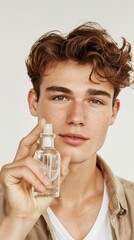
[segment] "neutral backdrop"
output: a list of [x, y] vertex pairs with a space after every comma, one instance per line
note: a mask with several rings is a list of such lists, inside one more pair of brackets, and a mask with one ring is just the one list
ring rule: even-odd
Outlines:
[[[134, 0], [47, 0], [0, 0], [0, 166], [7, 163], [11, 162], [14, 158], [20, 139], [26, 135], [35, 125], [37, 120], [30, 115], [27, 102], [27, 96], [29, 88], [31, 88], [31, 84], [26, 72], [25, 64], [25, 60], [29, 52], [31, 46], [37, 38], [47, 31], [57, 29], [65, 33], [71, 30], [78, 25], [86, 21], [97, 21], [112, 34], [115, 39], [121, 43], [121, 36], [125, 37], [131, 42], [133, 51], [134, 52]], [[119, 97], [121, 101], [121, 110], [115, 123], [109, 130], [105, 144], [99, 152], [115, 173], [115, 174], [133, 181], [134, 179], [134, 90], [127, 88], [121, 91]]]

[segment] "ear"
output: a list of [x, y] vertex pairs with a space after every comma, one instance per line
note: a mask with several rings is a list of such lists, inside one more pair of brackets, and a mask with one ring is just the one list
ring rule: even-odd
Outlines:
[[117, 115], [120, 108], [120, 101], [117, 99], [116, 99], [113, 107], [112, 112], [110, 123], [111, 126], [113, 124], [115, 120]]
[[37, 95], [34, 89], [30, 89], [29, 93], [28, 94], [28, 99], [29, 109], [32, 116], [37, 116], [37, 106], [38, 104], [37, 99]]

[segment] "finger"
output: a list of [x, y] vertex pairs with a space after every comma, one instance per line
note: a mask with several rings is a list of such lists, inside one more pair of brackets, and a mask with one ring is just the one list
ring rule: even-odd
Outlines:
[[19, 145], [19, 147], [16, 154], [14, 161], [18, 160], [19, 159], [24, 158], [29, 155], [32, 156], [37, 148], [37, 140], [39, 139], [40, 135], [41, 131], [42, 132], [46, 121], [43, 119], [41, 119], [34, 129], [25, 137], [22, 139]]
[[[53, 197], [46, 197], [48, 198], [41, 196], [37, 196], [36, 198], [38, 199], [41, 204], [40, 203], [41, 208], [40, 206], [41, 215], [51, 204], [53, 205], [57, 204], [57, 199]], [[60, 183], [62, 183], [67, 175], [69, 171], [69, 165], [70, 159], [67, 157], [65, 155], [62, 159], [61, 163], [60, 176]]]
[[[8, 173], [13, 169], [14, 171], [15, 167], [17, 170], [19, 167], [20, 171], [24, 169], [29, 169], [29, 171], [31, 171], [42, 184], [46, 186], [46, 185], [50, 184], [51, 181], [48, 179], [44, 171], [43, 170], [39, 165], [37, 161], [36, 161], [31, 157], [27, 157], [27, 158], [19, 160], [20, 161], [16, 161], [12, 163], [8, 164], [4, 166], [3, 166], [1, 171], [4, 177], [6, 178], [6, 174], [10, 174]], [[7, 171], [10, 170], [9, 172]]]
[[49, 182], [45, 176], [43, 178], [41, 182], [40, 180], [30, 169], [25, 166], [22, 167], [18, 166], [19, 167], [14, 167], [10, 169], [6, 169], [2, 170], [1, 175], [1, 182], [4, 188], [5, 187], [10, 189], [10, 190], [15, 187], [18, 188], [16, 187], [20, 188], [21, 184], [21, 183], [25, 181], [26, 185], [27, 183], [34, 187], [37, 191], [42, 192], [44, 192], [46, 187], [51, 183]]

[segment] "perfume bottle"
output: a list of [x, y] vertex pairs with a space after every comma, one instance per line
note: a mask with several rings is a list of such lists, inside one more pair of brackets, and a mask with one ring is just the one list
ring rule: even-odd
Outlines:
[[35, 160], [37, 160], [40, 166], [44, 171], [46, 175], [51, 181], [50, 185], [47, 188], [46, 186], [45, 192], [42, 193], [38, 192], [34, 189], [34, 196], [41, 196], [39, 195], [48, 196], [59, 197], [60, 185], [60, 155], [58, 151], [54, 148], [54, 142], [55, 134], [53, 134], [52, 129], [52, 124], [48, 123], [46, 123], [44, 128], [44, 132], [40, 134], [41, 144], [41, 148], [36, 151], [34, 156]]

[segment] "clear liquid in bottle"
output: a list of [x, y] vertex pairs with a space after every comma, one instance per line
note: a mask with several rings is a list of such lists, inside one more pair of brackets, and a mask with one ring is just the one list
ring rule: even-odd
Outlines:
[[60, 188], [60, 155], [58, 151], [54, 148], [54, 140], [55, 134], [52, 133], [52, 124], [48, 123], [46, 123], [44, 130], [44, 132], [40, 135], [42, 144], [41, 143], [41, 148], [36, 151], [34, 157], [39, 164], [41, 168], [42, 168], [46, 175], [51, 181], [50, 185], [47, 187], [43, 193], [37, 192], [34, 188], [34, 193], [33, 191], [34, 196], [50, 196], [57, 197], [59, 196]]

